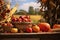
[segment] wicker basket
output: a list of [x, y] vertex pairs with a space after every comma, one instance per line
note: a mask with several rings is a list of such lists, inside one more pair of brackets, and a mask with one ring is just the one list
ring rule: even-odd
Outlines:
[[30, 27], [28, 26], [33, 24], [30, 22], [21, 22], [23, 23], [16, 22], [12, 22], [13, 25], [20, 30], [26, 29], [26, 27]]
[[7, 23], [2, 23], [1, 25], [3, 29], [4, 32], [10, 32], [13, 27], [14, 26], [9, 24], [8, 26]]
[[10, 32], [13, 27], [4, 26], [3, 29], [4, 31], [9, 32]]

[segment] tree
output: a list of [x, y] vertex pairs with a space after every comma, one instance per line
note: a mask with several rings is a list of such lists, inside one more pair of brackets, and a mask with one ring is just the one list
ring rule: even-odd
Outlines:
[[35, 13], [35, 12], [32, 6], [30, 6], [29, 9], [29, 13], [30, 15], [34, 15]]
[[17, 13], [16, 11], [16, 14], [21, 15], [26, 15], [28, 13], [26, 11], [21, 9], [21, 11], [20, 9]]
[[38, 15], [39, 15], [39, 8], [35, 8], [35, 14]]
[[52, 25], [58, 23], [60, 24], [60, 21], [57, 20], [60, 19], [60, 14], [59, 16], [60, 10], [60, 0], [36, 0], [41, 3], [42, 10], [44, 6], [44, 9], [48, 8], [47, 9], [46, 11], [45, 9], [45, 18], [49, 24], [50, 23]]

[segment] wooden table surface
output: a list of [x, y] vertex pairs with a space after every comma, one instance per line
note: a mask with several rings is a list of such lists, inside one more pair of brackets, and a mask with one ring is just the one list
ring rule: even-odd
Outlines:
[[[39, 40], [58, 40], [59, 39], [60, 40], [60, 32], [40, 32], [40, 33], [0, 33], [0, 40], [9, 40], [9, 39], [12, 40], [12, 39], [15, 40], [15, 38], [17, 38], [16, 40], [18, 39], [19, 40], [21, 39], [21, 40], [23, 39], [24, 40], [26, 38], [26, 40], [29, 38], [30, 40], [34, 40], [32, 39], [33, 37], [34, 39], [38, 38]], [[21, 39], [21, 38], [23, 38]]]
[[46, 34], [48, 35], [51, 34], [49, 35], [54, 34], [60, 34], [60, 32], [41, 32], [39, 33], [0, 33], [0, 35], [46, 35]]

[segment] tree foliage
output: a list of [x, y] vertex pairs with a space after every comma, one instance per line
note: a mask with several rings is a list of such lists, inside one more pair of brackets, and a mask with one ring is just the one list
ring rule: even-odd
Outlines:
[[26, 15], [27, 13], [27, 11], [20, 9], [22, 10], [20, 10], [14, 14], [18, 15]]
[[34, 15], [35, 13], [34, 9], [31, 5], [29, 8], [29, 13], [30, 15]]
[[41, 6], [43, 10], [43, 6], [45, 10], [47, 6], [47, 10], [45, 12], [45, 19], [46, 19], [48, 23], [52, 24], [59, 23], [60, 25], [60, 21], [57, 20], [60, 19], [60, 14], [59, 16], [60, 12], [60, 0], [36, 0], [41, 3]]

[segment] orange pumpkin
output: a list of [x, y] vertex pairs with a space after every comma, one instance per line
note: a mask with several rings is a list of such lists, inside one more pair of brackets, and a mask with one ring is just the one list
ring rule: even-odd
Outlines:
[[38, 26], [39, 26], [41, 31], [45, 32], [49, 32], [47, 31], [51, 30], [50, 25], [49, 23], [39, 23]]
[[60, 24], [55, 24], [54, 26], [53, 24], [53, 29], [60, 28]]

